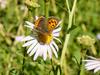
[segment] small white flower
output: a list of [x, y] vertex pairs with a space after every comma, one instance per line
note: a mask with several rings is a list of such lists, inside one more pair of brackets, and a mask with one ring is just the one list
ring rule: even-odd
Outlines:
[[89, 56], [90, 59], [84, 60], [82, 61], [86, 62], [85, 67], [87, 70], [94, 70], [94, 74], [95, 73], [100, 70], [100, 59], [99, 59]]
[[0, 6], [2, 9], [6, 8], [7, 2], [7, 0], [0, 0]]
[[99, 39], [100, 41], [100, 33], [97, 34], [97, 39]]
[[25, 36], [16, 36], [15, 39], [16, 41], [21, 42], [24, 37]]
[[[27, 26], [26, 24], [25, 26], [29, 28], [30, 28], [30, 31], [31, 29], [33, 33], [31, 35], [27, 36], [23, 39], [22, 40], [22, 41], [26, 41], [26, 43], [22, 46], [24, 47], [29, 46], [29, 50], [28, 48], [27, 52], [29, 55], [30, 56], [34, 55], [33, 60], [36, 60], [38, 56], [42, 56], [44, 60], [46, 60], [48, 55], [50, 59], [52, 58], [52, 54], [53, 52], [57, 59], [58, 57], [57, 52], [59, 49], [57, 45], [54, 40], [54, 39], [60, 42], [61, 42], [58, 38], [60, 30], [61, 30], [61, 28], [58, 24], [56, 27], [52, 32], [51, 35], [46, 36], [45, 38], [47, 39], [46, 43], [39, 42], [39, 41], [38, 37], [42, 39], [43, 39], [42, 42], [43, 40], [44, 42], [44, 38], [40, 36], [37, 36], [37, 32], [33, 29], [36, 29], [34, 27], [35, 25], [33, 23], [26, 21]], [[62, 22], [57, 23], [59, 24]], [[35, 18], [38, 19], [38, 17]]]

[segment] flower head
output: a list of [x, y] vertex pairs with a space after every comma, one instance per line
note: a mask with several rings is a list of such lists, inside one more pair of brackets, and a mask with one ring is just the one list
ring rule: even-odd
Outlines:
[[94, 44], [95, 43], [95, 39], [94, 39], [87, 35], [82, 35], [84, 36], [77, 37], [77, 41], [81, 44], [86, 46], [90, 46]]
[[[25, 37], [22, 41], [26, 41], [26, 42], [23, 46], [23, 47], [30, 46], [28, 50], [27, 51], [27, 52], [29, 55], [30, 56], [34, 55], [33, 60], [36, 60], [38, 56], [42, 56], [44, 60], [46, 60], [48, 55], [50, 59], [51, 57], [52, 59], [52, 54], [53, 52], [55, 56], [58, 57], [57, 52], [59, 50], [57, 45], [54, 40], [54, 39], [61, 42], [58, 38], [60, 30], [61, 30], [61, 27], [58, 25], [62, 22], [60, 20], [57, 26], [56, 26], [54, 30], [49, 32], [47, 31], [43, 32], [45, 31], [42, 31], [42, 28], [40, 32], [40, 30], [35, 27], [37, 27], [36, 24], [34, 24], [30, 22], [26, 21], [26, 22], [27, 25], [24, 25], [32, 30], [32, 34], [30, 35]], [[38, 17], [36, 17], [36, 20], [38, 20]]]
[[100, 59], [99, 59], [89, 56], [90, 59], [84, 60], [82, 61], [86, 62], [85, 67], [87, 70], [94, 70], [94, 74], [95, 73], [100, 70]]

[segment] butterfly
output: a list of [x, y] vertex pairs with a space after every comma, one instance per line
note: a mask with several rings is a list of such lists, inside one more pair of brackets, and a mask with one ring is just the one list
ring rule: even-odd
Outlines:
[[55, 29], [59, 22], [60, 21], [56, 18], [52, 16], [53, 17], [45, 18], [44, 16], [40, 16], [35, 22], [35, 29], [39, 32], [44, 34], [45, 33], [50, 33]]

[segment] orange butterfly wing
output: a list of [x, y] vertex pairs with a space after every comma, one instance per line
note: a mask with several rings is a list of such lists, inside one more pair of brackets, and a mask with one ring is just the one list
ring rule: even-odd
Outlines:
[[56, 27], [59, 21], [59, 20], [53, 17], [49, 17], [51, 18], [48, 18], [47, 24], [47, 28], [49, 32], [52, 32]]
[[35, 27], [38, 31], [42, 32], [46, 32], [47, 30], [46, 22], [46, 18], [42, 16], [38, 18], [35, 22]]
[[42, 16], [38, 18], [35, 22], [35, 28], [38, 28], [36, 29], [41, 28], [41, 22], [44, 22], [44, 17]]

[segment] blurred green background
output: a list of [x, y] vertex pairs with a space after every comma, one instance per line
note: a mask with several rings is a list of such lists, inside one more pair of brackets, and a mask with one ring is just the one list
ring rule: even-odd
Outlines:
[[[70, 10], [72, 9], [73, 5], [73, 4], [75, 0], [4, 0], [0, 0], [0, 75], [99, 75], [100, 73], [100, 72], [98, 72], [94, 74], [93, 71], [87, 71], [84, 66], [84, 63], [81, 61], [86, 58], [87, 55], [91, 56], [100, 57], [100, 40], [96, 37], [99, 32], [100, 34], [100, 0], [77, 0], [76, 5], [75, 11], [73, 17], [71, 29], [67, 30], [69, 22], [69, 15], [70, 13], [68, 11], [67, 1], [68, 1], [69, 6]], [[15, 40], [16, 36], [22, 36], [29, 35], [31, 32], [28, 28], [24, 27], [25, 23], [25, 21], [29, 21], [34, 23], [34, 17], [36, 16], [53, 16], [58, 18], [62, 20], [61, 27], [62, 25], [62, 28], [60, 38], [62, 42], [62, 44], [57, 43], [60, 49], [58, 53], [59, 57], [58, 59], [54, 57], [53, 56], [52, 60], [48, 59], [45, 61], [40, 57], [35, 61], [32, 60], [32, 57], [29, 57], [26, 53], [27, 48], [23, 48], [22, 45], [23, 43]], [[79, 44], [81, 43], [77, 42], [77, 37], [81, 36], [83, 35], [87, 35], [96, 41], [94, 42], [96, 43], [92, 44], [93, 47], [84, 46], [84, 44]], [[68, 46], [66, 46], [65, 41], [65, 35], [69, 33], [70, 35], [70, 37], [68, 41]], [[62, 52], [64, 49], [63, 50], [65, 44], [66, 49], [65, 51], [65, 55], [64, 56]], [[61, 59], [64, 58], [62, 63], [61, 64]]]

